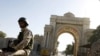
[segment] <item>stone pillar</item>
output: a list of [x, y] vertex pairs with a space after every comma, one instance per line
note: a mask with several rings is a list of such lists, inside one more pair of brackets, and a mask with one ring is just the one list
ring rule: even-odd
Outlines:
[[49, 43], [48, 45], [49, 41], [49, 34], [51, 33], [47, 32], [46, 35], [45, 46], [47, 49], [48, 47]]
[[45, 40], [44, 43], [44, 48], [47, 52], [50, 56], [50, 51], [51, 53], [50, 48], [50, 40], [52, 27], [51, 25], [47, 25], [45, 26], [44, 35]]

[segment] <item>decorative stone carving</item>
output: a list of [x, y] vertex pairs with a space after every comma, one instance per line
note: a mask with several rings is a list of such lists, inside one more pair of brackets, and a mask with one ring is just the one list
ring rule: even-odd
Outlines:
[[75, 15], [70, 12], [66, 13], [63, 15], [66, 17], [75, 17]]

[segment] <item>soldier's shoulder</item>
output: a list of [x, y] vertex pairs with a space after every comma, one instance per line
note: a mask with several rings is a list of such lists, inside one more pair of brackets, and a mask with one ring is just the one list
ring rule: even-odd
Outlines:
[[33, 32], [29, 29], [26, 29], [26, 31], [31, 32]]
[[29, 29], [27, 29], [27, 32], [32, 34], [32, 31]]

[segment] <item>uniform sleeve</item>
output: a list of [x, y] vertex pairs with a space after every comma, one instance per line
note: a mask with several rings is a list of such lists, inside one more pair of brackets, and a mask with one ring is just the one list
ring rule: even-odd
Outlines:
[[30, 41], [32, 37], [32, 35], [30, 31], [28, 31], [24, 33], [24, 35], [23, 39], [18, 45], [13, 48], [17, 50], [19, 49], [22, 49], [26, 47]]

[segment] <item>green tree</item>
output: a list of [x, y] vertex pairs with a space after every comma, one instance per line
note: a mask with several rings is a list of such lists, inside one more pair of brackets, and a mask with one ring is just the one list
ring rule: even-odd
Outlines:
[[0, 32], [0, 39], [2, 36], [2, 38], [6, 37], [6, 33], [5, 33], [1, 31]]
[[88, 40], [89, 43], [92, 44], [98, 40], [99, 38], [100, 40], [100, 24], [93, 32], [93, 34]]
[[67, 56], [68, 55], [72, 55], [73, 53], [74, 47], [74, 43], [73, 45], [69, 44], [68, 46], [67, 44], [67, 47], [65, 51], [64, 51], [66, 55]]

